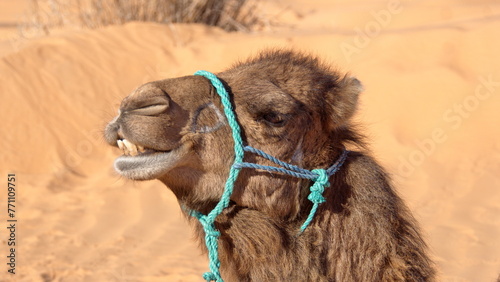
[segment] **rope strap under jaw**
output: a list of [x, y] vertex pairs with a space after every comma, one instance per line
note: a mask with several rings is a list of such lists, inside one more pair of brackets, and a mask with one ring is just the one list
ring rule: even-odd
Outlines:
[[[204, 215], [198, 212], [192, 213], [199, 220], [203, 227], [205, 234], [205, 241], [208, 251], [209, 264], [211, 272], [207, 272], [203, 276], [206, 281], [223, 281], [220, 272], [220, 262], [218, 256], [218, 238], [220, 234], [215, 227], [215, 219], [224, 209], [228, 207], [230, 201], [230, 197], [233, 191], [234, 184], [241, 169], [232, 166], [220, 200], [214, 209], [208, 215]], [[235, 158], [234, 163], [242, 162], [244, 154], [240, 127], [236, 119], [229, 96], [222, 82], [212, 73], [205, 71], [197, 71], [195, 75], [203, 76], [210, 80], [211, 84], [215, 87], [216, 91], [220, 97], [228, 123], [231, 128], [234, 142], [234, 146]]]
[[[326, 201], [322, 194], [325, 188], [330, 186], [328, 179], [340, 169], [347, 157], [348, 151], [344, 149], [339, 159], [329, 169], [315, 169], [311, 171], [286, 163], [258, 149], [249, 146], [243, 147], [243, 142], [241, 136], [241, 129], [236, 119], [229, 95], [221, 81], [212, 73], [205, 71], [198, 71], [194, 74], [203, 76], [210, 80], [216, 91], [220, 97], [228, 123], [231, 128], [234, 142], [235, 159], [228, 176], [221, 199], [214, 209], [207, 215], [192, 210], [188, 213], [199, 220], [205, 232], [205, 242], [207, 247], [208, 253], [210, 272], [206, 272], [202, 277], [207, 281], [213, 281], [222, 282], [223, 280], [220, 274], [220, 262], [218, 256], [218, 240], [220, 233], [216, 228], [214, 223], [216, 218], [224, 209], [228, 207], [235, 182], [239, 173], [242, 168], [249, 168], [258, 169], [290, 175], [294, 177], [313, 180], [314, 184], [310, 188], [310, 192], [308, 199], [313, 202], [313, 206], [307, 218], [299, 230], [301, 234], [312, 221], [319, 205]], [[267, 166], [243, 162], [244, 151], [256, 154], [273, 162], [282, 167]]]

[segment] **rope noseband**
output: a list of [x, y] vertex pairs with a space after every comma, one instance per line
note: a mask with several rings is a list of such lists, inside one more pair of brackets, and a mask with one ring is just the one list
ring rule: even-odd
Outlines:
[[[220, 274], [220, 262], [218, 256], [218, 240], [220, 233], [215, 226], [215, 219], [224, 209], [228, 207], [235, 182], [241, 169], [246, 168], [258, 169], [286, 174], [294, 177], [312, 180], [314, 183], [310, 188], [310, 192], [308, 199], [314, 204], [307, 218], [300, 228], [300, 233], [302, 233], [312, 221], [319, 205], [326, 201], [322, 194], [325, 188], [330, 186], [328, 179], [340, 169], [347, 157], [348, 151], [344, 149], [338, 160], [329, 169], [315, 169], [310, 171], [284, 162], [258, 149], [248, 146], [243, 146], [240, 127], [236, 119], [229, 95], [221, 81], [212, 73], [205, 71], [198, 71], [194, 74], [207, 78], [215, 88], [221, 99], [225, 114], [232, 132], [234, 143], [235, 160], [230, 169], [221, 199], [212, 211], [205, 215], [197, 211], [189, 211], [190, 214], [198, 219], [204, 229], [205, 235], [205, 241], [208, 251], [210, 272], [206, 272], [202, 277], [207, 281], [213, 281], [222, 282], [223, 280]], [[252, 153], [269, 160], [282, 167], [267, 166], [251, 163], [243, 162], [244, 152]]]

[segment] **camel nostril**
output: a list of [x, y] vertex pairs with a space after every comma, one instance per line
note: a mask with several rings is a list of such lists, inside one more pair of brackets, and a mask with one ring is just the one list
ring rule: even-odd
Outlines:
[[[171, 105], [171, 100], [169, 96], [166, 92], [159, 88], [151, 85], [145, 85], [129, 97], [133, 97], [129, 101], [129, 102], [122, 106], [127, 112], [132, 113], [137, 115], [152, 116], [158, 115], [164, 113], [170, 109]], [[141, 100], [136, 98], [142, 96], [146, 96], [148, 98]]]
[[167, 104], [161, 103], [163, 104], [155, 104], [147, 106], [137, 109], [133, 110], [132, 112], [135, 114], [150, 116], [156, 115], [160, 114], [164, 112], [168, 109], [168, 104]]

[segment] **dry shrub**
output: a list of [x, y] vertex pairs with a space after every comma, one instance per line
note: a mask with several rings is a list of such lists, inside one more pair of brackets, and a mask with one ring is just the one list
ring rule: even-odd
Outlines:
[[161, 23], [198, 23], [221, 27], [228, 31], [248, 31], [261, 21], [256, 12], [256, 0], [101, 0], [30, 0], [31, 6], [29, 14], [21, 27], [21, 31], [25, 37], [39, 33], [49, 34], [51, 29], [63, 27], [90, 28], [96, 28], [108, 25], [121, 24], [132, 21], [156, 22]]

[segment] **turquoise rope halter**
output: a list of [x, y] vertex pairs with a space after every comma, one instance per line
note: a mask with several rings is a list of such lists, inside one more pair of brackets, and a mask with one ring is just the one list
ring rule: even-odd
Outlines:
[[[229, 95], [221, 81], [212, 73], [205, 71], [198, 71], [194, 74], [202, 76], [210, 80], [221, 100], [227, 120], [231, 129], [234, 142], [235, 159], [233, 165], [231, 166], [221, 199], [212, 211], [205, 215], [197, 211], [189, 211], [190, 215], [196, 217], [203, 227], [205, 234], [205, 241], [208, 253], [210, 272], [204, 273], [203, 278], [207, 281], [213, 281], [222, 282], [223, 280], [220, 274], [220, 262], [218, 256], [218, 240], [220, 233], [215, 226], [215, 219], [223, 210], [229, 206], [230, 198], [234, 188], [234, 184], [242, 168], [251, 168], [286, 174], [299, 178], [309, 179], [313, 181], [308, 199], [314, 204], [307, 218], [300, 228], [300, 233], [302, 233], [312, 221], [317, 210], [320, 204], [326, 201], [322, 194], [325, 188], [331, 186], [328, 181], [329, 177], [337, 172], [347, 158], [348, 151], [344, 150], [338, 160], [329, 169], [315, 169], [311, 171], [283, 162], [272, 156], [262, 151], [249, 146], [243, 146], [240, 127], [236, 119]], [[282, 167], [267, 166], [243, 162], [244, 152], [253, 153], [269, 160]]]

